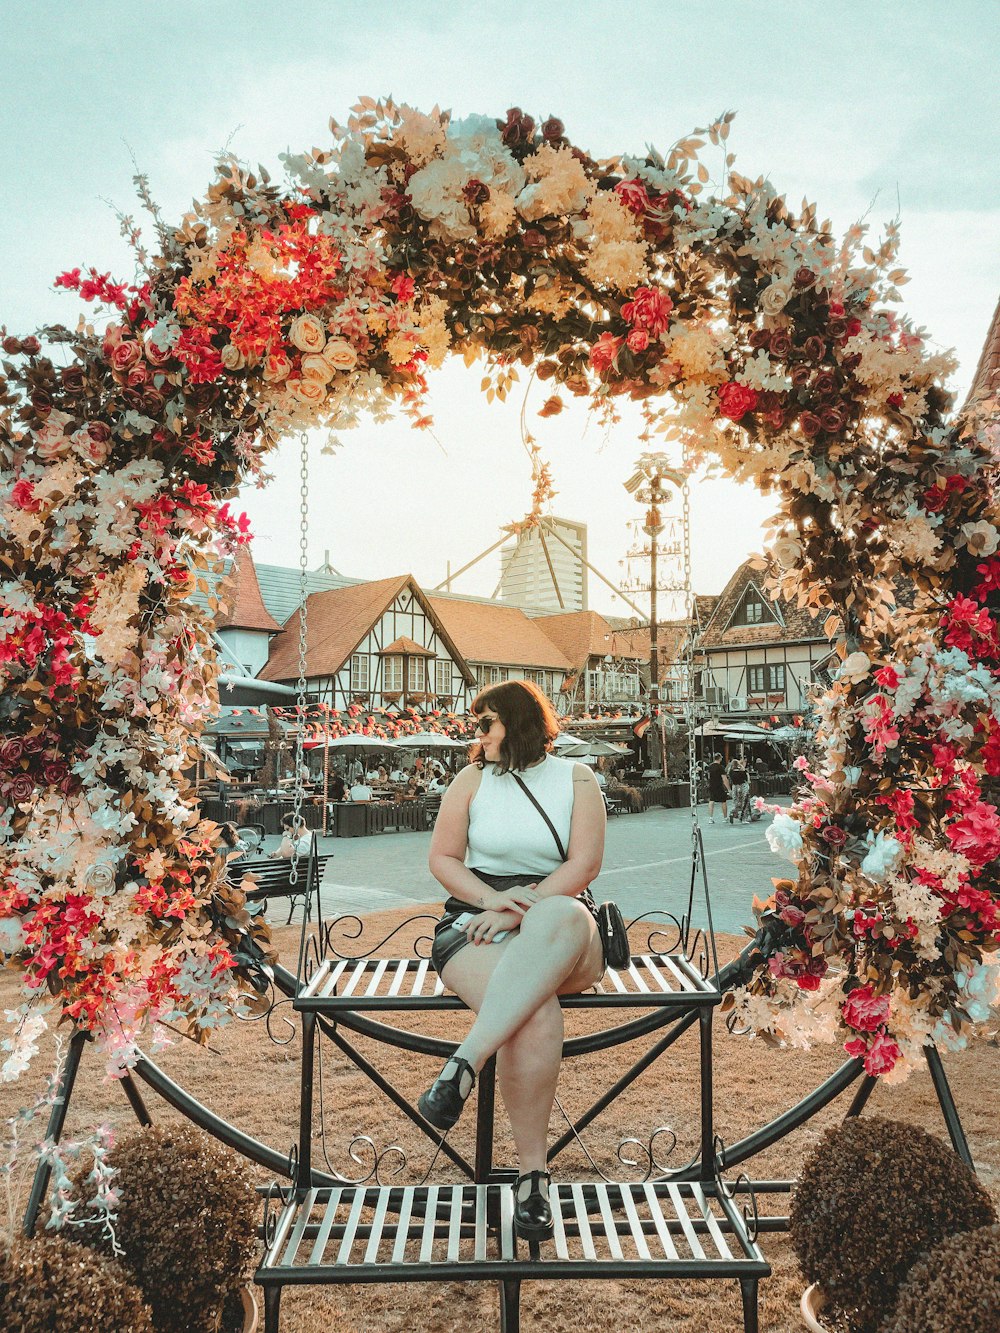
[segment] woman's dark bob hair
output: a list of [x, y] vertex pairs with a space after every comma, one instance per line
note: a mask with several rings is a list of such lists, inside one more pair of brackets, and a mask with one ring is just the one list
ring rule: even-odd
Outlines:
[[[505, 729], [505, 736], [500, 745], [497, 771], [523, 770], [542, 759], [559, 733], [559, 725], [553, 705], [537, 686], [529, 681], [515, 680], [489, 686], [478, 694], [471, 705], [471, 713], [477, 717], [487, 710], [495, 712]], [[478, 741], [470, 750], [470, 761], [483, 767], [485, 760], [482, 743]]]

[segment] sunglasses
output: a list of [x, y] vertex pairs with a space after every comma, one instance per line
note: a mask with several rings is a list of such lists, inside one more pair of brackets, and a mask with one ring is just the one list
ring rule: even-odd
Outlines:
[[495, 717], [490, 717], [482, 716], [477, 719], [476, 725], [478, 732], [484, 735], [488, 734], [494, 724], [498, 719]]

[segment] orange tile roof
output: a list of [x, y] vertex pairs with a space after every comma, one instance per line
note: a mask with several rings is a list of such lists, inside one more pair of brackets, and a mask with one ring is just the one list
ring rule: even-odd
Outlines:
[[[826, 640], [822, 625], [829, 612], [813, 615], [765, 592], [763, 571], [755, 569], [750, 561], [746, 561], [736, 571], [718, 598], [697, 642], [697, 648], [702, 650], [756, 644]], [[728, 624], [746, 588], [751, 582], [757, 587], [768, 606], [775, 610], [783, 623], [772, 622], [747, 626]]]
[[466, 660], [471, 662], [566, 670], [570, 664], [565, 656], [546, 634], [538, 628], [542, 620], [529, 618], [518, 608], [495, 603], [486, 603], [449, 598], [428, 597], [428, 602]]
[[263, 601], [252, 555], [248, 546], [240, 546], [228, 573], [220, 584], [218, 592], [224, 604], [216, 619], [216, 628], [233, 628], [279, 632], [280, 626], [267, 610]]
[[[308, 678], [335, 674], [410, 579], [409, 574], [310, 594], [306, 606], [307, 633], [306, 674]], [[262, 679], [278, 681], [298, 678], [299, 616], [298, 608], [287, 621], [283, 631], [272, 643], [268, 662], [259, 674]]]
[[392, 643], [379, 651], [378, 656], [400, 655], [434, 657], [435, 655], [431, 650], [418, 644], [407, 636], [400, 636]]
[[627, 636], [646, 634], [646, 655], [648, 658], [648, 631], [625, 631], [613, 630], [610, 624], [600, 613], [589, 610], [537, 617], [534, 621], [564, 654], [575, 670], [583, 669], [592, 656], [603, 657], [608, 654], [639, 658], [643, 656], [642, 648], [633, 651], [631, 644], [635, 641]]

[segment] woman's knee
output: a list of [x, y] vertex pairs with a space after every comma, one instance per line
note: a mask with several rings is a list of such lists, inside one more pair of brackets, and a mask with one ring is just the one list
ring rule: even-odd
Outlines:
[[564, 937], [571, 932], [579, 936], [581, 945], [589, 936], [592, 917], [584, 905], [575, 899], [564, 895], [558, 895], [541, 899], [529, 908], [522, 921], [521, 935], [554, 934]]

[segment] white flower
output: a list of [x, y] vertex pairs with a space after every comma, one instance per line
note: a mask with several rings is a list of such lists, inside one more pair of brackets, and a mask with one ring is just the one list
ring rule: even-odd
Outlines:
[[871, 661], [867, 654], [862, 651], [856, 651], [848, 656], [843, 662], [837, 674], [838, 679], [855, 683], [864, 679], [869, 675], [871, 668]]
[[792, 569], [797, 565], [803, 555], [803, 549], [800, 542], [792, 537], [781, 537], [771, 546], [771, 553], [780, 566], [785, 569]]
[[296, 348], [305, 353], [313, 353], [322, 351], [326, 339], [326, 335], [323, 326], [319, 320], [308, 314], [304, 314], [296, 318], [289, 329], [289, 339]]
[[4, 917], [0, 917], [0, 953], [12, 955], [18, 952], [24, 947], [25, 939], [22, 919], [18, 914]]
[[323, 357], [331, 369], [335, 371], [350, 371], [356, 366], [358, 358], [357, 353], [353, 346], [343, 338], [331, 338], [324, 349]]
[[766, 837], [772, 851], [794, 863], [798, 861], [803, 845], [800, 822], [785, 811], [779, 811], [774, 817], [771, 824], [766, 830]]
[[994, 554], [1000, 544], [1000, 534], [994, 526], [985, 520], [962, 524], [958, 545], [966, 545], [971, 555], [986, 557]]
[[861, 872], [872, 880], [881, 880], [894, 866], [903, 850], [901, 844], [894, 838], [881, 831], [874, 836], [869, 830], [867, 840], [870, 849], [861, 864]]
[[780, 313], [786, 306], [791, 296], [791, 285], [781, 280], [775, 280], [762, 292], [759, 299], [760, 307], [765, 315], [774, 316]]

